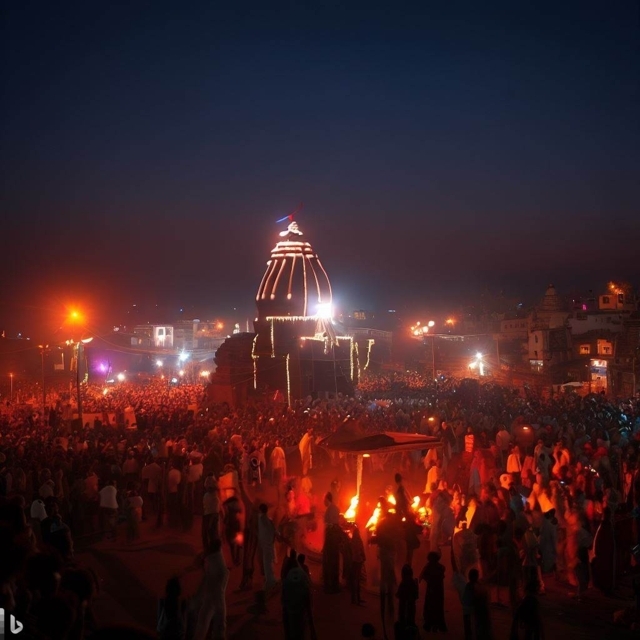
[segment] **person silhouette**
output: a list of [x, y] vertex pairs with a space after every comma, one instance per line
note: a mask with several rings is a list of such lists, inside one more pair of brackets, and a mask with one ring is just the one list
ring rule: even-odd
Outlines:
[[423, 628], [427, 631], [440, 631], [447, 632], [447, 627], [444, 615], [444, 587], [445, 567], [440, 562], [440, 554], [432, 550], [427, 557], [427, 562], [420, 575], [420, 580], [424, 580], [427, 585], [423, 609], [424, 623]]

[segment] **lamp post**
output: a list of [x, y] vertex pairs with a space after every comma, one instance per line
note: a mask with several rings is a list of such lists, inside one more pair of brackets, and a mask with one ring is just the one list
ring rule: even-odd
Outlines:
[[13, 380], [14, 374], [12, 373], [9, 374], [10, 380], [10, 396], [11, 404], [13, 401]]
[[[414, 338], [422, 338], [422, 342], [426, 347], [426, 339], [429, 334], [429, 330], [435, 326], [435, 321], [431, 320], [424, 325], [419, 322], [415, 325], [411, 327], [411, 333]], [[432, 366], [432, 376], [435, 381], [436, 376], [435, 357], [435, 336], [432, 332], [431, 336], [432, 340], [432, 350], [431, 354]]]
[[[432, 351], [432, 377], [435, 381], [436, 377], [436, 373], [435, 352], [435, 334], [431, 333]], [[433, 320], [428, 323], [429, 328], [431, 328], [436, 324]]]
[[46, 396], [45, 373], [45, 357], [49, 352], [49, 345], [39, 345], [41, 360], [42, 389], [43, 407], [43, 417], [47, 423], [48, 421], [46, 414]]
[[434, 333], [429, 334], [429, 329], [431, 329], [435, 326], [435, 322], [431, 319], [422, 329], [425, 339], [430, 334], [432, 349], [431, 348], [432, 372], [432, 379], [435, 380], [436, 376], [435, 351], [435, 335]]
[[[81, 364], [81, 360], [83, 353], [83, 348], [84, 344], [90, 342], [93, 338], [84, 339], [80, 338], [74, 345], [73, 340], [67, 342], [73, 346], [75, 352], [76, 368], [76, 387], [78, 411], [78, 416], [80, 424], [81, 430], [83, 426], [83, 414], [81, 390], [81, 378], [80, 374]], [[84, 324], [85, 319], [83, 314], [77, 310], [71, 310], [67, 318], [69, 324], [78, 326]]]
[[78, 341], [76, 344], [76, 389], [77, 395], [78, 415], [80, 426], [81, 431], [83, 427], [83, 415], [82, 400], [81, 389], [80, 366], [81, 348], [82, 342]]

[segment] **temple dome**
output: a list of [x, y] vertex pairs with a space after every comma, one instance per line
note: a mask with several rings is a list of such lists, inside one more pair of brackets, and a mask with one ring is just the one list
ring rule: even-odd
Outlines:
[[556, 290], [553, 284], [550, 284], [547, 289], [544, 297], [542, 301], [541, 311], [546, 312], [552, 312], [561, 311], [563, 305], [562, 301], [558, 295]]
[[296, 222], [291, 222], [287, 230], [280, 233], [281, 239], [273, 249], [257, 293], [256, 299], [259, 317], [263, 319], [267, 317], [287, 317], [308, 318], [331, 315], [332, 293], [329, 278], [317, 255], [309, 243], [304, 240]]

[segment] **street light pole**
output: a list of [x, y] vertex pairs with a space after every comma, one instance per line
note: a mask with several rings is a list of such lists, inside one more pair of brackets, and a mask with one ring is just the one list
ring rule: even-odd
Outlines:
[[436, 373], [435, 354], [435, 335], [433, 334], [431, 335], [432, 341], [432, 377], [435, 381], [436, 377]]
[[80, 362], [82, 342], [83, 341], [79, 340], [76, 346], [76, 386], [77, 396], [78, 414], [80, 425], [80, 429], [84, 428], [83, 427], [83, 415], [82, 402], [81, 389], [80, 366]]
[[[83, 429], [83, 415], [81, 389], [81, 378], [80, 374], [81, 364], [81, 360], [83, 353], [83, 347], [85, 342], [90, 342], [93, 338], [82, 339], [82, 333], [76, 344], [74, 344], [72, 339], [66, 343], [70, 345], [75, 349], [76, 369], [76, 387], [78, 411], [78, 416], [80, 423], [80, 428]], [[71, 310], [67, 319], [70, 324], [81, 327], [84, 323], [84, 315], [77, 310]]]
[[11, 404], [13, 401], [13, 378], [14, 374], [12, 373], [9, 374], [10, 380], [10, 396]]

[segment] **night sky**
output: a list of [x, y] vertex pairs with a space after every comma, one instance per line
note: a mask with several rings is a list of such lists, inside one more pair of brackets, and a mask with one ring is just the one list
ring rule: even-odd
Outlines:
[[345, 2], [52, 2], [6, 1], [1, 18], [0, 173], [1, 186], [0, 325], [30, 324], [65, 303], [86, 304], [100, 319], [115, 318], [130, 304], [208, 305], [221, 315], [236, 307], [252, 315], [254, 295], [279, 229], [274, 221], [304, 201], [299, 223], [329, 272], [339, 308], [403, 306], [418, 300], [437, 308], [485, 288], [503, 289], [515, 295], [541, 296], [550, 281], [562, 290], [599, 288], [616, 277], [640, 284], [640, 88], [640, 32], [637, 2]]

